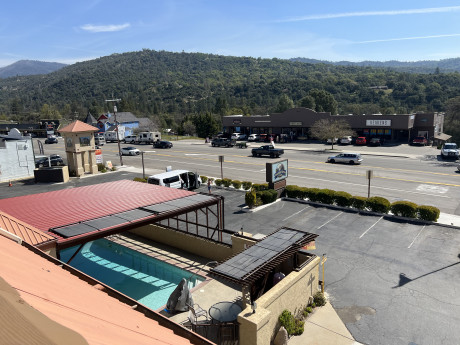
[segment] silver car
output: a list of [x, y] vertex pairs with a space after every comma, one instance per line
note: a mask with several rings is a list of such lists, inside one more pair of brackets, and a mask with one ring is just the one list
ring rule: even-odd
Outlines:
[[327, 162], [332, 163], [341, 163], [356, 164], [360, 164], [363, 160], [360, 154], [358, 153], [342, 153], [335, 156], [328, 157]]

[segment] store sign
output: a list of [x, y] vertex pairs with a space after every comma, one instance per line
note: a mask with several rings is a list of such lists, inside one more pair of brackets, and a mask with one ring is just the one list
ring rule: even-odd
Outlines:
[[96, 149], [95, 152], [96, 163], [99, 164], [99, 163], [103, 163], [103, 161], [102, 150], [100, 149]]
[[241, 120], [239, 119], [237, 120], [233, 120], [233, 124], [241, 124]]
[[302, 126], [302, 122], [289, 122], [289, 125], [292, 126]]
[[286, 179], [288, 176], [288, 159], [281, 161], [273, 163], [266, 163], [266, 181], [269, 182], [273, 183]]
[[391, 126], [391, 120], [366, 120], [366, 126]]

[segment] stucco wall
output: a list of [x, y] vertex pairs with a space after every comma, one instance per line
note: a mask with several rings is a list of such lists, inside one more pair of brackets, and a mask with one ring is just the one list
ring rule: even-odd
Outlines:
[[35, 167], [32, 140], [30, 139], [23, 139], [19, 140], [3, 140], [0, 146], [0, 182], [6, 182], [10, 180], [20, 179], [33, 177]]
[[319, 276], [319, 268], [320, 258], [317, 257], [299, 272], [293, 271], [256, 301], [257, 307], [255, 314], [249, 305], [237, 318], [240, 325], [240, 345], [265, 345], [270, 344], [279, 329], [278, 318], [285, 309], [290, 310], [294, 315], [299, 310], [308, 304], [308, 299], [318, 290]]

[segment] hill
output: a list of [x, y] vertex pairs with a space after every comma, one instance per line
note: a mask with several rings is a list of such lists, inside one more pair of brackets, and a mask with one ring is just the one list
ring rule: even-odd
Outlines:
[[27, 60], [20, 60], [10, 65], [0, 68], [0, 78], [6, 78], [16, 76], [25, 76], [30, 75], [45, 74], [53, 72], [68, 65], [60, 63], [52, 62], [47, 62]]
[[323, 63], [307, 63], [289, 60], [223, 56], [199, 53], [175, 53], [145, 49], [141, 51], [112, 55], [70, 65], [48, 74], [0, 79], [0, 114], [18, 118], [27, 116], [35, 120], [38, 115], [47, 116], [55, 110], [64, 116], [78, 114], [83, 118], [87, 113], [98, 114], [109, 109], [105, 100], [114, 97], [123, 99], [118, 105], [118, 111], [128, 111], [142, 115], [164, 114], [182, 116], [208, 112], [219, 114], [262, 114], [275, 111], [281, 96], [287, 97], [297, 104], [313, 89], [321, 89], [333, 95], [338, 104], [338, 112], [342, 114], [385, 113], [409, 113], [413, 111], [443, 111], [447, 100], [460, 94], [460, 73], [407, 73], [385, 68], [362, 66], [342, 66]]

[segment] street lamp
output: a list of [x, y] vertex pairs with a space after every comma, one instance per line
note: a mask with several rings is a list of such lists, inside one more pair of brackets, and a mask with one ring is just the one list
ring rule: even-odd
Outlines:
[[118, 124], [116, 116], [117, 109], [116, 104], [116, 102], [118, 102], [122, 99], [111, 99], [109, 100], [104, 100], [107, 102], [115, 102], [113, 109], [114, 109], [114, 117], [116, 128], [116, 134], [118, 146], [118, 150], [120, 159], [120, 165], [123, 166], [123, 161], [121, 151], [120, 141], [119, 139]]

